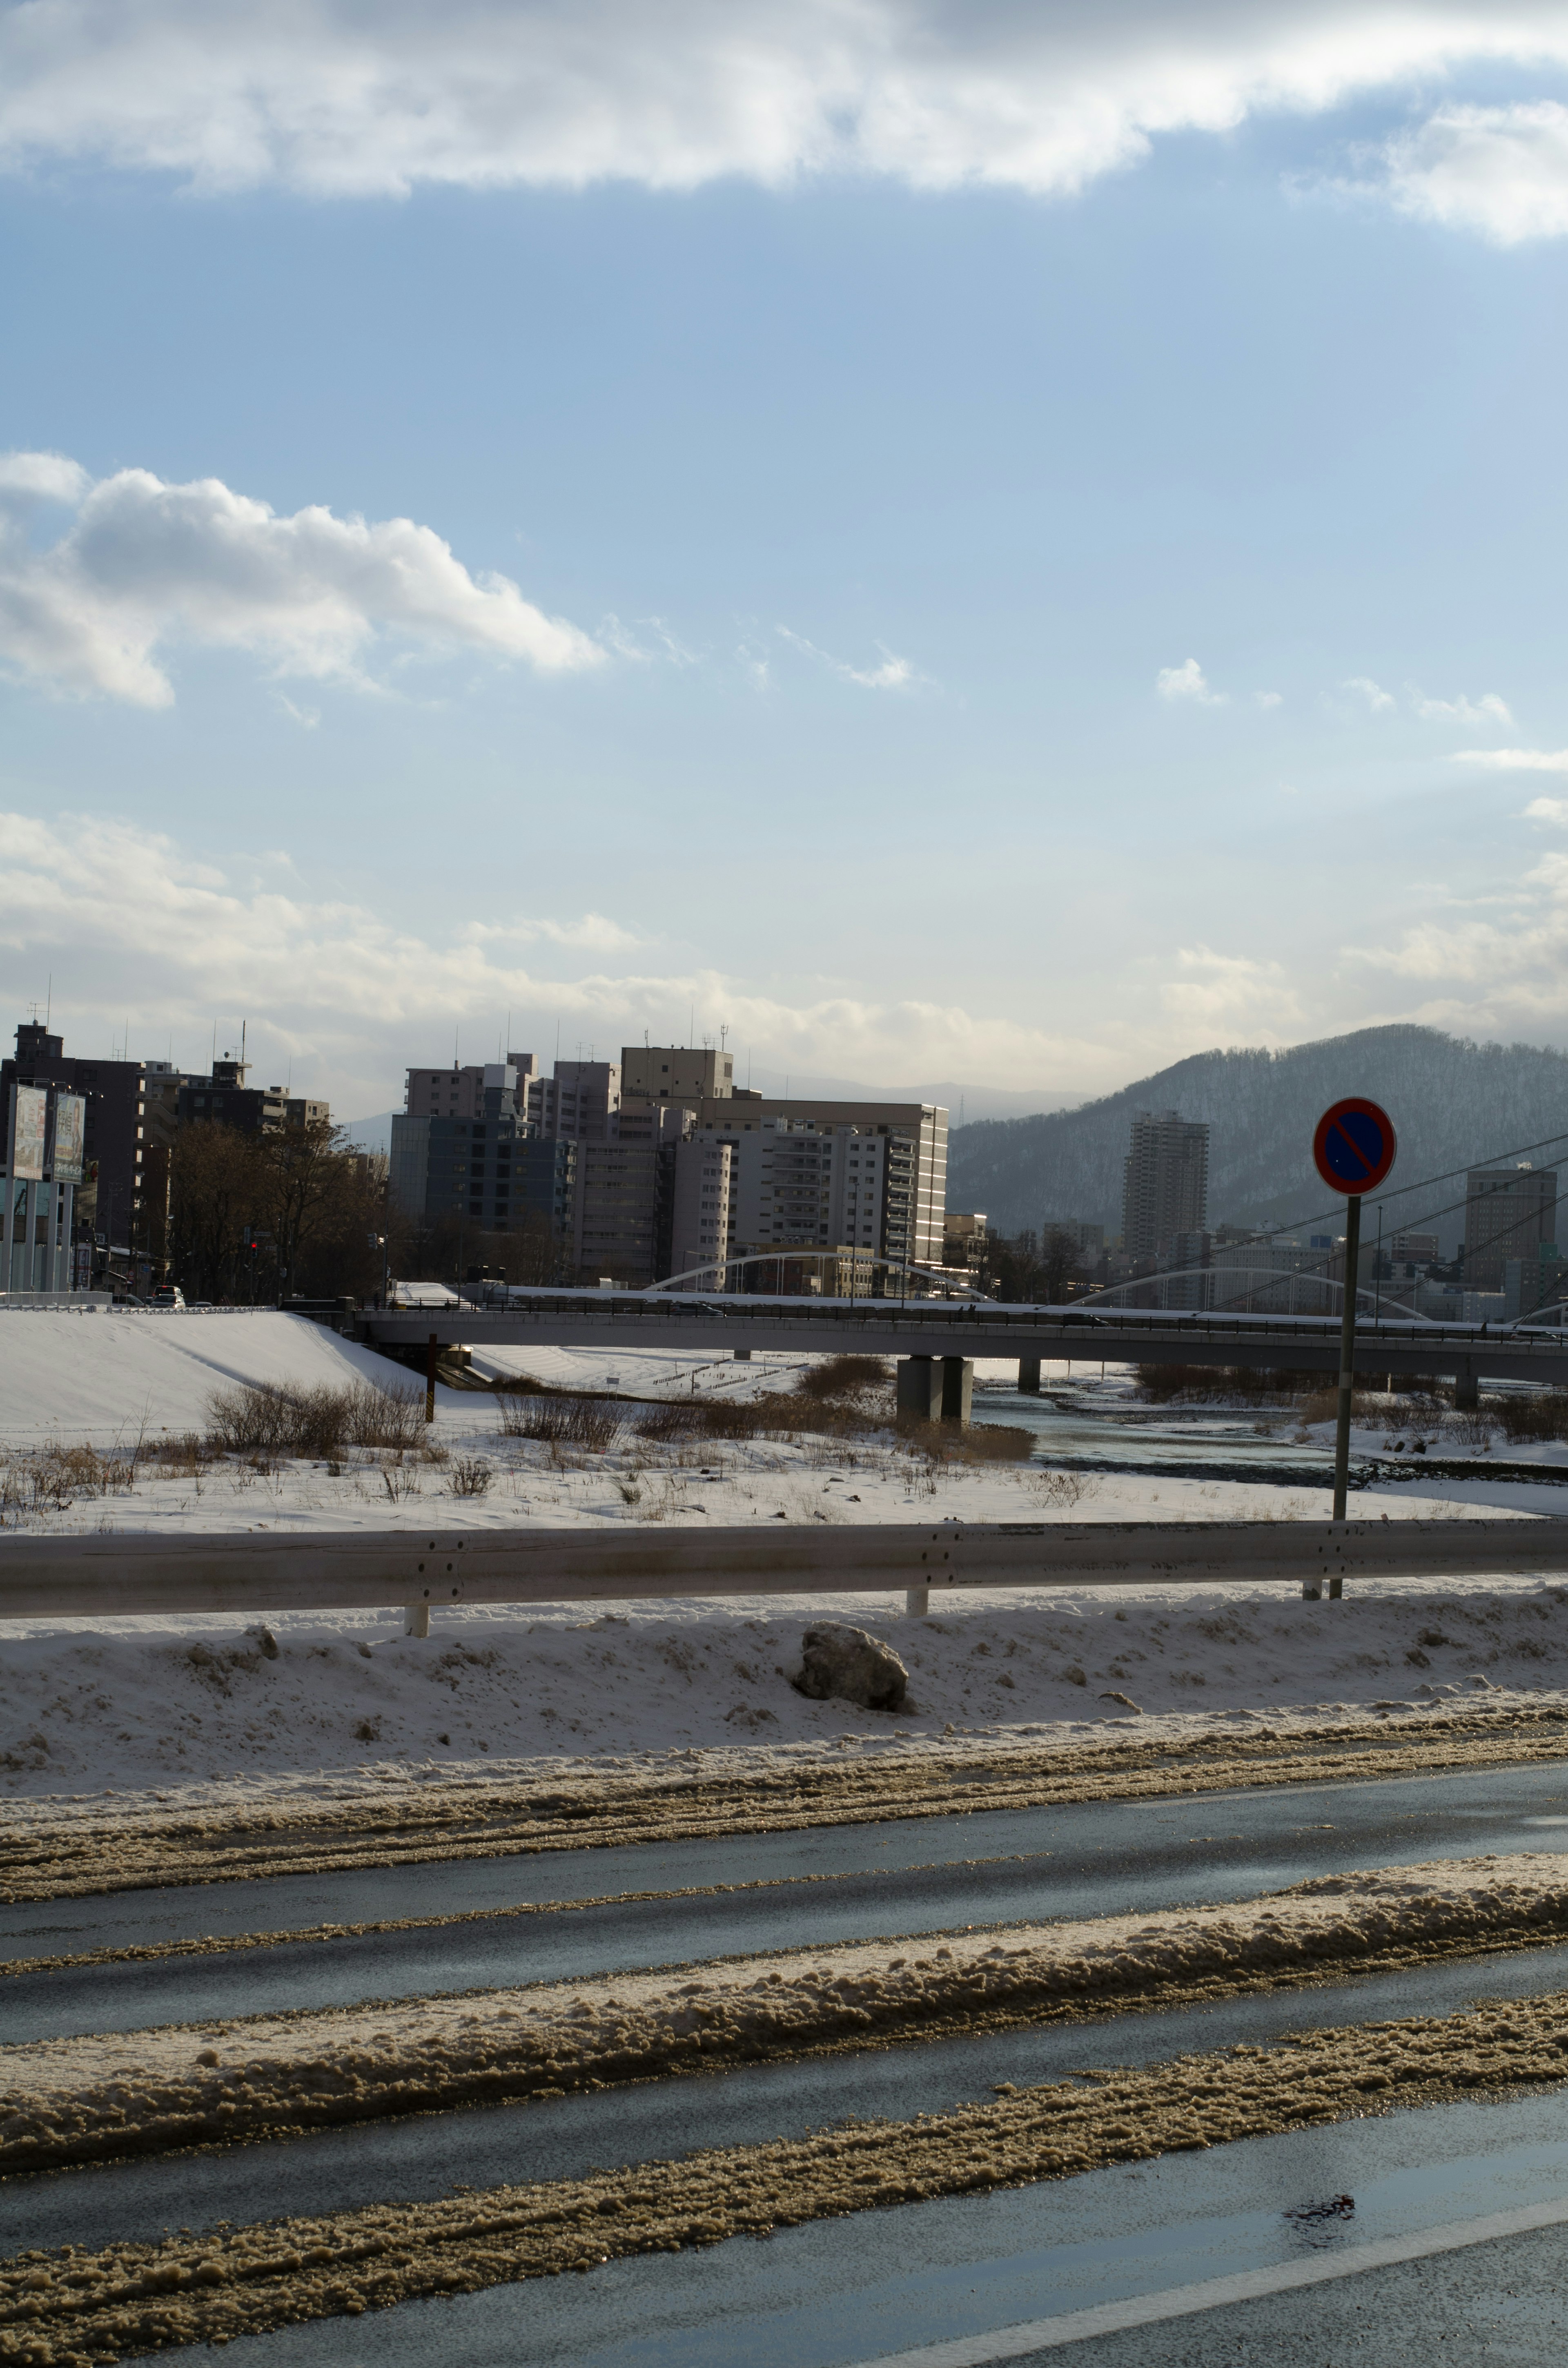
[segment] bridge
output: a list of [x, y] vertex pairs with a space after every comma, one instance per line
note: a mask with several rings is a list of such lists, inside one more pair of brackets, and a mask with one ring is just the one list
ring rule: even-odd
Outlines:
[[[508, 1292], [504, 1304], [477, 1305], [463, 1302], [363, 1311], [353, 1321], [358, 1338], [404, 1355], [427, 1347], [645, 1349], [745, 1356], [756, 1350], [820, 1354], [854, 1352], [961, 1365], [977, 1359], [1017, 1360], [1021, 1388], [1038, 1389], [1043, 1361], [1250, 1365], [1338, 1375], [1339, 1318], [1028, 1305], [983, 1301], [867, 1299], [540, 1289]], [[1473, 1405], [1482, 1378], [1568, 1385], [1568, 1331], [1542, 1326], [1458, 1326], [1385, 1316], [1361, 1320], [1356, 1341], [1355, 1369], [1369, 1381], [1452, 1380], [1458, 1405]], [[950, 1382], [944, 1405], [955, 1410]]]

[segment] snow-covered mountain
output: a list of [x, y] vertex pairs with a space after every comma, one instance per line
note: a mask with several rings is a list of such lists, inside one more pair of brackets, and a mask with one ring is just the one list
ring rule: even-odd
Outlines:
[[1055, 1217], [1102, 1222], [1112, 1235], [1119, 1228], [1123, 1160], [1135, 1111], [1173, 1110], [1210, 1125], [1209, 1223], [1303, 1221], [1324, 1210], [1329, 1199], [1311, 1163], [1311, 1143], [1317, 1117], [1336, 1098], [1361, 1094], [1381, 1103], [1394, 1122], [1401, 1150], [1384, 1202], [1384, 1223], [1437, 1231], [1447, 1250], [1462, 1239], [1463, 1177], [1419, 1190], [1440, 1173], [1503, 1156], [1531, 1156], [1537, 1166], [1561, 1165], [1568, 1190], [1568, 1055], [1544, 1047], [1475, 1043], [1420, 1026], [1393, 1024], [1273, 1053], [1256, 1048], [1206, 1052], [1072, 1111], [971, 1123], [950, 1135], [947, 1206], [985, 1212], [992, 1224], [1009, 1234]]

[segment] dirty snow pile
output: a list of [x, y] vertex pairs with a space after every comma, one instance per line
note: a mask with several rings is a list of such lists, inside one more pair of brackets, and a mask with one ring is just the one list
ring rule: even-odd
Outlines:
[[1461, 1947], [1548, 1939], [1568, 1923], [1568, 1857], [1524, 1852], [1506, 1861], [1445, 1861], [1320, 1878], [1281, 1893], [1220, 1907], [864, 1942], [539, 1986], [25, 2043], [5, 2051], [8, 2107], [0, 2122], [0, 2173], [121, 2153], [131, 2132], [138, 2152], [222, 2138], [233, 2140], [507, 2095], [553, 2094], [597, 2083], [793, 2054], [826, 2043], [926, 2033], [956, 2021], [971, 2032], [987, 2022], [1170, 1991], [1211, 1990]]

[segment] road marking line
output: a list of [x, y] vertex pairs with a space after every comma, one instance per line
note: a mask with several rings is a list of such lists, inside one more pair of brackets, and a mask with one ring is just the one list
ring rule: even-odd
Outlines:
[[1463, 2222], [1449, 2223], [1308, 2260], [1283, 2263], [1029, 2322], [855, 2363], [855, 2368], [978, 2368], [1106, 2334], [1220, 2307], [1232, 2303], [1329, 2282], [1355, 2274], [1568, 2222], [1568, 2197]]

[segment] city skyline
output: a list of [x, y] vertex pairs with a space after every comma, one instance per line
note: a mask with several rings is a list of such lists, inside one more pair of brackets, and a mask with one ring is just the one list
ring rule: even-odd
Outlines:
[[[374, 28], [319, 0], [266, 55], [221, 11], [172, 81], [153, 72], [177, 0], [146, 0], [79, 50], [74, 17], [40, 0], [26, 57], [0, 29], [0, 194], [14, 333], [1, 364], [0, 504], [0, 982], [16, 1014], [46, 998], [74, 1042], [199, 1064], [248, 1015], [256, 1072], [358, 1117], [389, 1108], [403, 1064], [482, 1056], [500, 1028], [538, 1052], [719, 1037], [759, 1071], [871, 1086], [1035, 1089], [1045, 1106], [1108, 1091], [1210, 1044], [1292, 1044], [1393, 1019], [1563, 1044], [1568, 716], [1555, 666], [1556, 390], [1568, 211], [1568, 29], [1551, 7], [1282, 8], [1089, 9], [751, 13], [737, 51], [695, 4], [666, 20], [685, 97], [672, 113], [631, 15], [468, 7], [389, 10]], [[398, 102], [412, 61], [428, 91], [421, 129]], [[335, 114], [348, 55], [363, 64], [357, 114]], [[474, 113], [474, 61], [488, 60], [493, 102]]]

